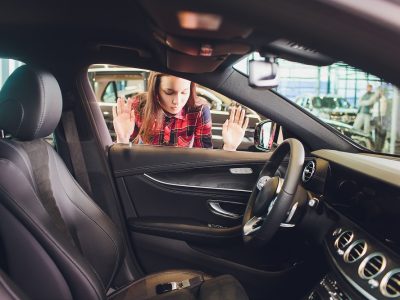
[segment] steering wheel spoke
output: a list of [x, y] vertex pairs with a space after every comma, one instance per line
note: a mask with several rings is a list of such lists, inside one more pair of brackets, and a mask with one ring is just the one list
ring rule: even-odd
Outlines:
[[[259, 244], [264, 245], [270, 240], [280, 227], [296, 227], [292, 220], [298, 206], [297, 202], [292, 206], [301, 175], [305, 157], [304, 148], [300, 141], [293, 139], [287, 139], [280, 144], [262, 170], [251, 195], [243, 219], [243, 238], [246, 243], [255, 241]], [[280, 165], [288, 153], [290, 155], [287, 170], [284, 178], [275, 175]]]
[[246, 236], [248, 236], [260, 229], [264, 220], [262, 217], [258, 217], [254, 216], [243, 226], [243, 234]]

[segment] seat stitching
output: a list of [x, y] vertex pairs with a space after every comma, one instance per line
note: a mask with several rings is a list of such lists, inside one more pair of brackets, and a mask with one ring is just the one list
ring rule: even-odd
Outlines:
[[35, 73], [37, 75], [41, 88], [41, 90], [43, 94], [44, 104], [42, 107], [42, 109], [39, 122], [36, 129], [34, 133], [34, 137], [35, 139], [38, 132], [42, 126], [44, 122], [44, 115], [45, 117], [47, 103], [46, 102], [46, 90], [45, 90], [42, 78], [42, 75]]

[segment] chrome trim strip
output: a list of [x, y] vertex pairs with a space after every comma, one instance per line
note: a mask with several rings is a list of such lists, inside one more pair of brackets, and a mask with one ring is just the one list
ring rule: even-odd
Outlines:
[[376, 300], [378, 299], [374, 297], [368, 293], [356, 283], [344, 272], [336, 261], [335, 257], [332, 254], [328, 245], [328, 243], [325, 239], [325, 246], [329, 249], [328, 252], [333, 262], [339, 271], [351, 284], [356, 289], [364, 296], [369, 300]]
[[252, 174], [253, 172], [252, 168], [246, 167], [242, 167], [244, 168], [230, 168], [229, 170], [231, 174]]
[[295, 227], [295, 224], [285, 223], [280, 223], [280, 227], [287, 228], [291, 228]]
[[170, 186], [181, 187], [191, 188], [200, 189], [215, 190], [222, 191], [226, 191], [243, 192], [250, 193], [253, 191], [249, 190], [235, 189], [227, 188], [207, 187], [202, 186], [198, 186], [179, 184], [171, 183], [159, 180], [145, 173], [142, 175], [144, 176], [152, 181], [162, 184]]

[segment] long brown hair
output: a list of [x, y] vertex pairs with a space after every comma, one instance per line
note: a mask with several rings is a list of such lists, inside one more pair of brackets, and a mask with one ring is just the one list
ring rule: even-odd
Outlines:
[[[159, 128], [162, 124], [163, 116], [162, 109], [159, 100], [160, 94], [159, 96], [161, 78], [165, 76], [172, 76], [172, 75], [156, 72], [150, 72], [148, 79], [147, 89], [147, 93], [139, 95], [141, 103], [139, 106], [140, 113], [143, 120], [139, 130], [138, 137], [140, 136], [144, 143], [151, 143], [151, 138], [155, 130]], [[196, 84], [193, 82], [191, 82], [190, 87], [190, 94], [187, 102], [185, 106], [188, 110], [196, 107], [197, 94], [196, 93]]]

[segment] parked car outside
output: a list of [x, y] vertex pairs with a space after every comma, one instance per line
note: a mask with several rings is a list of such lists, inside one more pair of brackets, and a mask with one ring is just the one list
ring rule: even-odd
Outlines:
[[296, 103], [305, 108], [315, 115], [321, 118], [337, 121], [352, 125], [353, 124], [357, 114], [357, 109], [352, 107], [350, 103], [343, 97], [338, 96], [334, 95], [322, 95], [320, 96], [301, 96], [296, 99]]
[[[117, 97], [132, 97], [146, 91], [147, 83], [147, 79], [149, 74], [148, 70], [134, 68], [130, 68], [104, 64], [97, 64], [91, 66], [88, 71], [88, 75], [94, 91], [112, 138], [116, 138], [115, 132], [113, 126], [112, 109], [116, 104]], [[203, 102], [208, 104], [210, 108], [213, 123], [212, 128], [212, 137], [213, 147], [219, 149], [223, 147], [222, 130], [222, 125], [229, 116], [230, 108], [238, 103], [235, 101], [221, 94], [199, 85], [197, 87], [197, 94], [199, 97], [199, 104]], [[254, 149], [254, 127], [264, 118], [245, 106], [246, 115], [249, 119], [249, 125], [242, 142], [239, 146], [237, 150], [249, 150]]]
[[296, 99], [296, 103], [312, 113], [326, 123], [335, 128], [345, 135], [352, 139], [364, 147], [370, 149], [374, 146], [370, 136], [358, 130], [355, 130], [352, 125], [353, 124], [357, 113], [357, 109], [351, 107], [350, 103], [345, 98], [331, 95], [324, 96], [301, 96]]

